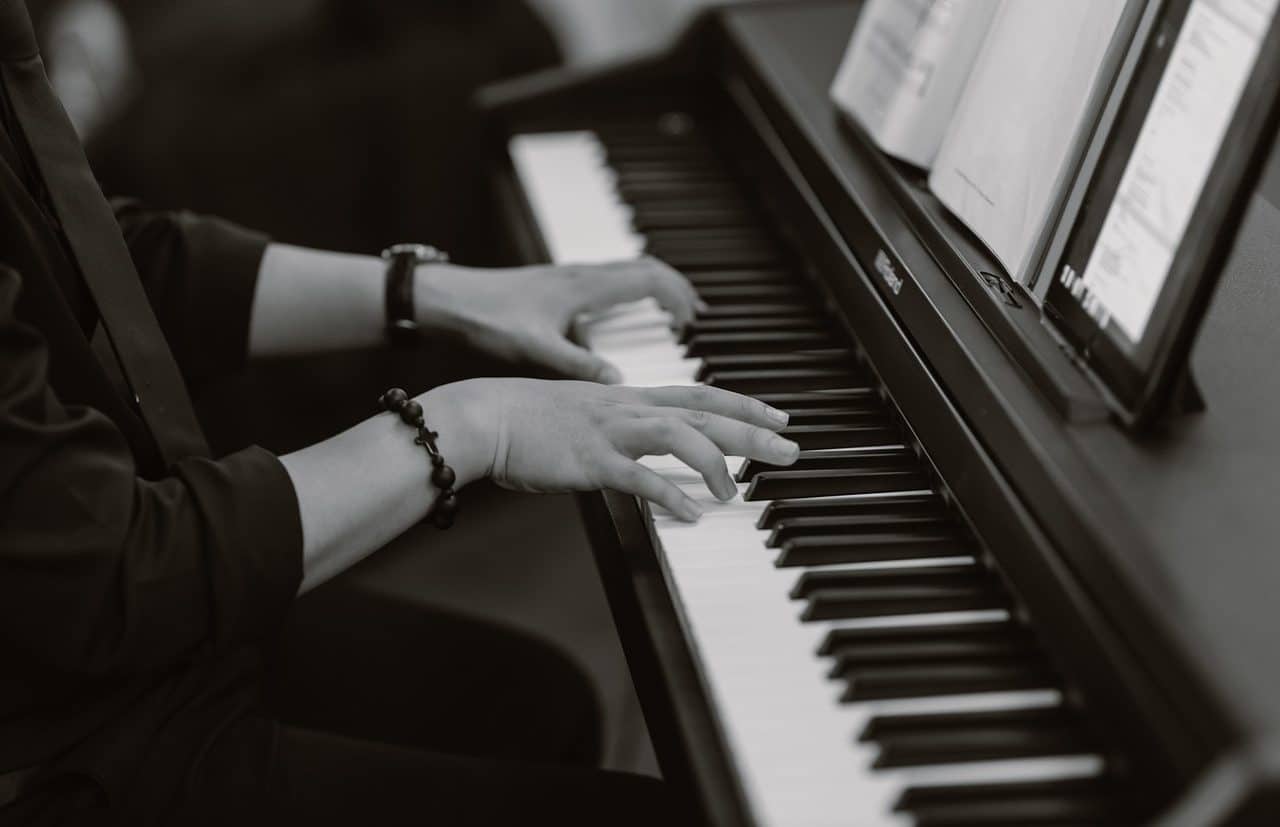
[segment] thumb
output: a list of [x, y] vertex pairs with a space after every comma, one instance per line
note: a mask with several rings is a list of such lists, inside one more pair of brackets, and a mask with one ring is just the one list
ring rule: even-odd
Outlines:
[[618, 384], [622, 378], [618, 369], [604, 359], [558, 336], [552, 338], [538, 338], [528, 352], [529, 358], [543, 366], [555, 370], [569, 378], [597, 382], [605, 384]]

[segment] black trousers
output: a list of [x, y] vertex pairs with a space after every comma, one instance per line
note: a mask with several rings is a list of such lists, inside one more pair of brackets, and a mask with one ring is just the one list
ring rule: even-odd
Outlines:
[[498, 626], [367, 593], [337, 580], [302, 599], [271, 668], [266, 694], [269, 714], [247, 716], [218, 737], [190, 778], [185, 797], [166, 822], [176, 825], [253, 824], [365, 825], [680, 824], [660, 781], [592, 769], [598, 749], [598, 711], [590, 684], [568, 660], [547, 645]]

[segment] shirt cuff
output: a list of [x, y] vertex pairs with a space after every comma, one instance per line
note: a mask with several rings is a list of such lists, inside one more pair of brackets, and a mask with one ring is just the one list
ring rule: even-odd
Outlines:
[[183, 225], [192, 270], [189, 280], [191, 291], [187, 298], [191, 311], [184, 315], [196, 328], [186, 340], [202, 343], [200, 348], [192, 348], [188, 355], [195, 363], [189, 367], [193, 376], [229, 375], [243, 369], [248, 359], [248, 341], [252, 307], [262, 258], [271, 238], [220, 219], [180, 213], [179, 220]]
[[191, 488], [207, 519], [204, 527], [212, 541], [205, 544], [210, 587], [211, 625], [214, 645], [220, 649], [276, 634], [294, 601], [302, 580], [303, 536], [299, 506], [291, 478], [275, 455], [255, 445], [215, 461], [200, 459], [184, 460], [175, 467], [176, 474]]

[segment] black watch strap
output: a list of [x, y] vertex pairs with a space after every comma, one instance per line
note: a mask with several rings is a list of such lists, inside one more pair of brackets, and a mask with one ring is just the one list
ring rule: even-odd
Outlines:
[[385, 291], [386, 330], [389, 341], [396, 347], [412, 346], [418, 341], [420, 332], [415, 316], [414, 287], [414, 276], [418, 265], [431, 262], [448, 261], [447, 256], [433, 247], [417, 244], [399, 244], [388, 248], [382, 252], [382, 257], [388, 261]]

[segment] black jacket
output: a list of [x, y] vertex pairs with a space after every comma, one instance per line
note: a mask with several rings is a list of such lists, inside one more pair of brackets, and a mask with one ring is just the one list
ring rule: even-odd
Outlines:
[[[215, 460], [192, 457], [166, 469], [130, 401], [112, 378], [111, 363], [90, 348], [97, 312], [43, 199], [8, 109], [0, 135], [0, 773], [39, 764], [43, 773], [82, 772], [96, 780], [104, 796], [127, 796], [140, 776], [150, 785], [175, 784], [210, 732], [253, 704], [259, 645], [279, 627], [300, 583], [302, 538], [294, 489], [276, 457], [255, 447]], [[161, 327], [189, 388], [241, 367], [246, 357], [249, 312], [265, 239], [223, 222], [117, 204], [116, 216]]]

